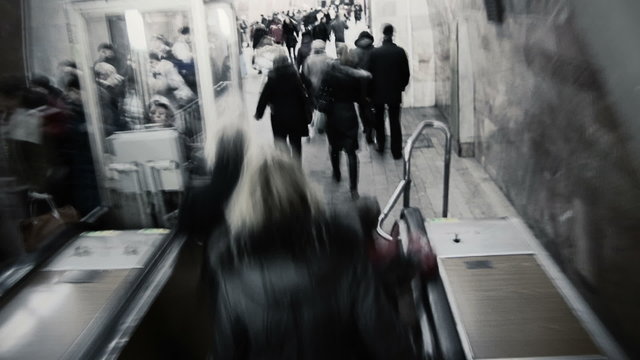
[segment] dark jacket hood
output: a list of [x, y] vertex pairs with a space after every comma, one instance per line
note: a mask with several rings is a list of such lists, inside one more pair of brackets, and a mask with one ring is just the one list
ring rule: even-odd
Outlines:
[[279, 77], [277, 78], [296, 76], [297, 72], [295, 68], [292, 64], [288, 64], [286, 65], [277, 67], [273, 69], [269, 72], [268, 77]]

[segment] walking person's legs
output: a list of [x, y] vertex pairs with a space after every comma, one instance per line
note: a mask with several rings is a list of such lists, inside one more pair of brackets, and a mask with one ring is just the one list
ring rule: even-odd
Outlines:
[[358, 187], [358, 183], [359, 163], [357, 155], [355, 149], [351, 149], [345, 153], [347, 153], [348, 164], [349, 172], [350, 188], [352, 199], [356, 200], [359, 198]]
[[288, 52], [289, 52], [292, 63], [292, 64], [296, 64], [297, 57], [296, 56], [296, 46], [294, 45], [288, 48]]
[[376, 141], [377, 145], [376, 149], [379, 153], [383, 153], [385, 148], [386, 135], [385, 132], [385, 104], [375, 104], [375, 113], [374, 115], [375, 121]]
[[292, 152], [292, 156], [298, 161], [299, 161], [301, 165], [302, 157], [302, 153], [301, 136], [289, 135], [289, 143], [291, 147]]
[[290, 153], [290, 149], [287, 145], [287, 134], [273, 127], [273, 124], [272, 127], [275, 147], [287, 153]]
[[363, 132], [364, 132], [367, 144], [373, 144], [373, 114], [371, 109], [371, 105], [366, 101], [358, 104], [358, 111], [363, 128]]
[[333, 176], [334, 180], [339, 182], [341, 180], [340, 163], [340, 151], [330, 146], [329, 148], [331, 165], [332, 166]]
[[389, 122], [390, 126], [391, 146], [391, 152], [395, 160], [396, 159], [400, 159], [402, 156], [402, 134], [400, 120], [400, 115], [401, 111], [400, 104], [388, 104], [389, 112]]

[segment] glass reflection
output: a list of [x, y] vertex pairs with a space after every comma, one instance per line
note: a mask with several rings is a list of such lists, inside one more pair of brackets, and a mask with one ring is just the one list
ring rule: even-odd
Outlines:
[[[111, 5], [102, 2], [68, 1], [65, 14], [63, 8], [34, 6], [41, 0], [33, 0], [28, 8], [26, 50], [31, 71], [42, 71], [45, 75], [30, 74], [30, 79], [0, 79], [0, 182], [2, 186], [0, 201], [4, 241], [0, 253], [0, 269], [25, 253], [20, 226], [22, 221], [50, 215], [51, 209], [46, 203], [29, 197], [29, 192], [49, 194], [55, 207], [71, 206], [81, 218], [102, 204], [110, 206], [109, 217], [104, 225], [113, 228], [136, 228], [148, 226], [172, 226], [188, 175], [206, 174], [204, 119], [201, 100], [202, 86], [207, 86], [209, 112], [207, 118], [210, 134], [215, 134], [217, 123], [241, 121], [245, 118], [239, 68], [240, 48], [233, 10], [229, 3], [205, 2], [197, 15], [182, 3], [147, 6], [144, 10], [136, 9], [134, 3], [115, 2]], [[197, 60], [211, 68], [211, 76], [205, 82], [198, 78]], [[60, 24], [42, 23], [46, 16], [60, 20]], [[195, 34], [192, 22], [197, 16], [199, 29], [206, 30]]]

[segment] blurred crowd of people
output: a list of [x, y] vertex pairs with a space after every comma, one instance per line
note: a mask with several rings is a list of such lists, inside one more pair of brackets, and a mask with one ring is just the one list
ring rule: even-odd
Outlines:
[[[66, 60], [58, 64], [58, 75], [55, 83], [44, 75], [36, 75], [27, 81], [20, 77], [10, 76], [0, 79], [0, 97], [2, 140], [2, 161], [3, 173], [14, 176], [18, 183], [27, 185], [30, 190], [51, 194], [58, 205], [71, 204], [83, 215], [99, 205], [97, 186], [89, 135], [89, 125], [85, 116], [86, 109], [83, 105], [83, 94], [78, 67], [74, 61]], [[97, 57], [91, 68], [94, 76], [103, 129], [105, 138], [117, 131], [133, 130], [148, 127], [176, 127], [175, 114], [196, 99], [197, 91], [195, 69], [188, 26], [179, 29], [176, 39], [172, 44], [162, 35], [153, 36], [149, 47], [148, 62], [143, 66], [148, 70], [147, 79], [135, 79], [145, 75], [136, 68], [140, 64], [118, 56], [116, 47], [109, 43], [101, 43], [97, 48]], [[140, 80], [145, 82], [150, 95], [144, 105]]]
[[[269, 106], [276, 147], [268, 148], [257, 147], [238, 126], [220, 129], [208, 184], [189, 188], [181, 207], [176, 233], [187, 235], [187, 246], [202, 246], [203, 271], [199, 274], [206, 291], [213, 329], [211, 355], [217, 359], [290, 358], [417, 359], [417, 345], [412, 341], [410, 325], [400, 317], [397, 294], [419, 270], [410, 261], [395, 263], [390, 254], [381, 254], [375, 234], [376, 219], [381, 211], [375, 200], [358, 195], [358, 137], [361, 123], [368, 144], [376, 142], [377, 150], [384, 153], [384, 110], [389, 107], [392, 156], [400, 159], [399, 111], [402, 93], [410, 78], [406, 53], [393, 43], [394, 27], [386, 24], [382, 46], [375, 47], [371, 32], [362, 31], [350, 50], [345, 37], [350, 23], [362, 21], [361, 6], [278, 13], [249, 25], [238, 19], [240, 38], [254, 50], [254, 64], [266, 77], [254, 118], [261, 119]], [[71, 204], [84, 215], [100, 203], [87, 123], [78, 66], [70, 60], [59, 64], [59, 88], [45, 76], [34, 76], [28, 83], [16, 77], [0, 80], [2, 167], [32, 189], [52, 194], [58, 204]], [[173, 43], [160, 34], [153, 37], [146, 63], [119, 57], [116, 46], [104, 42], [97, 47], [98, 56], [92, 66], [105, 136], [149, 124], [175, 128], [175, 115], [197, 99], [197, 86], [189, 27], [181, 27]], [[301, 138], [309, 135], [309, 125], [327, 135], [334, 180], [341, 181], [340, 152], [347, 154], [352, 202], [343, 209], [326, 209], [299, 166], [302, 158]], [[328, 41], [334, 40], [337, 60], [326, 54]], [[148, 87], [151, 98], [145, 100], [140, 87]]]
[[57, 88], [46, 76], [34, 76], [27, 84], [23, 78], [10, 76], [0, 80], [0, 106], [2, 110], [1, 131], [2, 158], [3, 176], [13, 176], [19, 184], [25, 185], [31, 190], [52, 194], [58, 205], [72, 204], [83, 215], [99, 205], [96, 178], [84, 108], [82, 103], [81, 88], [75, 64], [71, 62], [60, 63], [61, 79], [65, 84], [63, 89]]
[[[249, 27], [249, 37], [254, 51], [253, 58], [254, 67], [260, 72], [266, 71], [266, 81], [261, 93], [255, 115], [258, 120], [262, 118], [268, 105], [271, 112], [271, 124], [274, 137], [279, 140], [288, 141], [292, 155], [302, 158], [301, 138], [309, 136], [309, 125], [318, 132], [327, 132], [333, 177], [337, 182], [341, 181], [340, 160], [342, 151], [346, 153], [349, 172], [349, 185], [352, 197], [358, 199], [358, 134], [361, 125], [367, 143], [373, 145], [378, 152], [383, 154], [386, 147], [385, 112], [388, 112], [392, 156], [396, 159], [402, 159], [402, 136], [400, 122], [400, 112], [403, 92], [409, 82], [410, 75], [408, 58], [404, 50], [393, 42], [395, 28], [389, 24], [384, 25], [382, 45], [375, 47], [373, 35], [368, 31], [362, 31], [352, 45], [345, 43], [345, 32], [349, 30], [349, 25], [362, 20], [362, 8], [358, 5], [311, 10], [306, 12], [299, 10], [273, 14], [271, 20], [263, 16]], [[327, 54], [327, 46], [331, 41], [335, 45], [337, 58], [333, 58]]]
[[[103, 43], [98, 46], [98, 56], [93, 67], [98, 88], [98, 94], [106, 137], [115, 131], [132, 130], [147, 125], [166, 127], [176, 127], [175, 114], [197, 99], [197, 88], [194, 58], [191, 46], [190, 29], [187, 25], [179, 29], [173, 43], [160, 33], [155, 35], [150, 39], [148, 56], [146, 65], [137, 61], [129, 56], [125, 59], [120, 58], [113, 44]], [[146, 95], [142, 88], [148, 88]], [[147, 77], [140, 79], [135, 76], [142, 77]]]

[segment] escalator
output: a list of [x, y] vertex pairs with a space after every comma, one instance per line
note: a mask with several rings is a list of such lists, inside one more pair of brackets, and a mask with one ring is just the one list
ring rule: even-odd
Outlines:
[[[47, 54], [50, 58], [38, 60], [54, 68], [57, 60], [68, 57], [76, 64], [81, 95], [83, 126], [95, 172], [101, 206], [88, 216], [47, 235], [40, 248], [16, 259], [0, 270], [0, 359], [204, 358], [206, 354], [208, 317], [203, 312], [199, 281], [202, 252], [201, 245], [190, 242], [173, 229], [187, 184], [206, 177], [207, 139], [214, 139], [225, 122], [238, 122], [245, 118], [240, 75], [240, 54], [235, 27], [235, 12], [231, 1], [106, 1], [51, 0], [64, 9], [62, 20], [44, 12], [47, 7], [29, 6], [27, 19], [52, 17], [51, 22], [26, 24], [31, 33], [25, 46]], [[158, 35], [188, 43], [191, 47], [191, 90], [196, 96], [178, 96], [172, 86], [165, 95], [176, 106], [169, 122], [154, 123], [154, 100], [161, 92], [157, 87], [159, 72], [151, 68]], [[40, 40], [39, 34], [49, 31], [58, 20], [66, 25], [69, 53]], [[120, 61], [110, 60], [119, 74], [112, 83], [100, 78], [98, 68], [109, 68], [97, 54], [111, 47]], [[111, 93], [124, 98], [109, 102], [103, 100]], [[127, 91], [106, 91], [119, 85]], [[195, 327], [195, 331], [184, 331], [187, 326]], [[192, 38], [185, 38], [190, 27]], [[136, 106], [132, 111], [123, 103]], [[45, 73], [52, 78], [57, 74]]]

